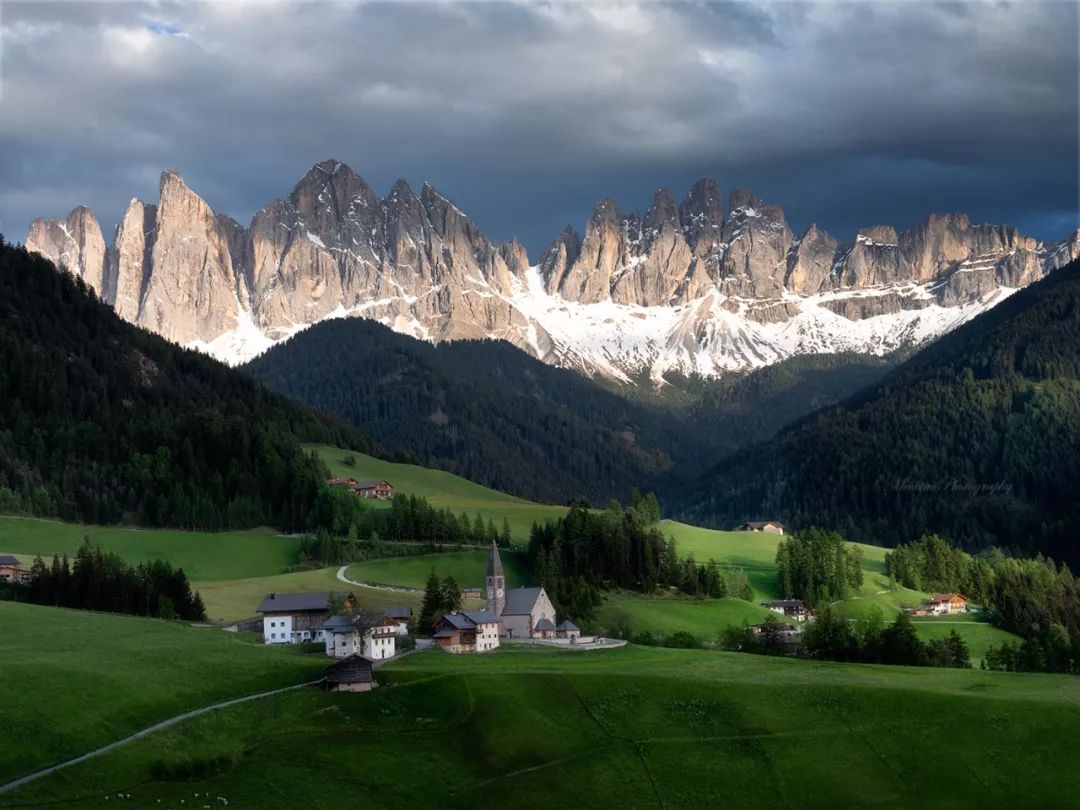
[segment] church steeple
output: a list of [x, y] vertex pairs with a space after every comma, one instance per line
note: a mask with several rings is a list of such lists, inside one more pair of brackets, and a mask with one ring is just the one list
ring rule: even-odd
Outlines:
[[491, 546], [491, 553], [488, 564], [486, 579], [486, 594], [487, 610], [497, 616], [501, 615], [505, 607], [506, 593], [504, 572], [496, 543], [493, 539]]

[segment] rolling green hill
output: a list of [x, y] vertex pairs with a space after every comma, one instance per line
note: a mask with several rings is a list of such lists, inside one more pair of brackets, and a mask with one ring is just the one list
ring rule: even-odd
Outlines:
[[[251, 806], [269, 809], [340, 804], [342, 784], [372, 807], [471, 807], [482, 801], [517, 807], [860, 807], [1057, 806], [1068, 803], [1080, 784], [1066, 741], [1080, 731], [1080, 681], [1070, 677], [828, 664], [721, 653], [627, 647], [585, 654], [508, 648], [486, 656], [451, 656], [438, 651], [414, 654], [377, 672], [383, 686], [369, 695], [296, 692], [229, 708], [182, 724], [0, 797], [0, 807], [57, 802], [78, 809], [115, 806], [117, 792], [132, 796], [120, 804], [138, 806]], [[198, 762], [213, 763], [209, 775], [190, 780], [169, 775]]]
[[308, 681], [320, 674], [323, 664], [292, 649], [267, 647], [240, 636], [213, 629], [196, 629], [166, 621], [0, 602], [0, 624], [4, 646], [0, 682], [0, 784], [52, 763], [70, 758], [176, 714], [233, 697]]
[[682, 499], [681, 514], [698, 523], [729, 525], [742, 518], [776, 517], [795, 527], [815, 525], [837, 530], [846, 536], [891, 546], [933, 532], [972, 550], [998, 544], [1074, 563], [1080, 560], [1076, 538], [1080, 525], [1080, 321], [1080, 262], [1075, 262], [1020, 292], [924, 349], [881, 382], [840, 405], [819, 411], [777, 435], [722, 462]]
[[257, 529], [228, 532], [196, 532], [165, 529], [142, 529], [111, 526], [92, 526], [32, 518], [0, 516], [0, 553], [11, 553], [32, 557], [39, 554], [47, 560], [56, 554], [73, 556], [84, 537], [89, 537], [96, 546], [119, 555], [131, 564], [159, 558], [183, 569], [192, 580], [215, 580], [280, 574], [298, 561], [299, 538], [281, 535], [269, 529]]
[[[306, 449], [313, 450], [334, 475], [387, 480], [395, 487], [395, 492], [424, 497], [434, 506], [472, 515], [478, 513], [486, 520], [493, 520], [500, 528], [504, 517], [509, 520], [515, 543], [526, 544], [532, 523], [555, 519], [565, 513], [566, 507], [539, 504], [486, 487], [454, 474], [412, 464], [389, 462], [366, 455], [324, 445], [309, 445]], [[375, 508], [387, 507], [386, 503], [373, 502]], [[345, 459], [352, 459], [355, 464], [347, 464]]]

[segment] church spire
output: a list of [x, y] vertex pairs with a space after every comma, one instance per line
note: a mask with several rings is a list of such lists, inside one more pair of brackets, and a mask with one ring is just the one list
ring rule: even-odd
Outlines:
[[504, 572], [496, 542], [492, 540], [490, 556], [487, 569], [486, 582], [486, 594], [487, 610], [497, 616], [501, 615], [505, 606], [506, 593]]

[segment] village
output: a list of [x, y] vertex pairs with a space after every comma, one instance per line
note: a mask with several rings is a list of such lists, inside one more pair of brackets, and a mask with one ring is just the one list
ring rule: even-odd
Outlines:
[[[582, 636], [580, 628], [566, 617], [559, 621], [553, 604], [543, 587], [508, 588], [498, 546], [492, 542], [484, 591], [486, 602], [485, 609], [445, 613], [437, 618], [431, 638], [413, 638], [415, 626], [412, 607], [398, 606], [375, 610], [359, 609], [355, 595], [349, 592], [268, 594], [255, 610], [261, 618], [263, 643], [271, 645], [312, 643], [322, 644], [327, 657], [337, 660], [326, 668], [325, 687], [331, 691], [368, 691], [377, 685], [373, 675], [375, 666], [403, 654], [398, 644], [408, 638], [408, 650], [436, 646], [449, 654], [484, 654], [498, 649], [502, 643], [542, 644], [569, 649], [615, 648], [624, 645], [624, 641]], [[478, 588], [463, 589], [463, 598], [480, 593]]]

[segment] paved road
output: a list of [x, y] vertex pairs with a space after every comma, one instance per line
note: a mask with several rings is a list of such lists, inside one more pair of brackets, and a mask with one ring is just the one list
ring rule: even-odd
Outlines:
[[8, 792], [28, 783], [61, 770], [97, 757], [136, 740], [181, 722], [219, 709], [320, 683], [317, 680], [305, 683], [237, 698], [184, 713], [158, 723], [124, 738], [73, 759], [30, 774], [0, 786], [0, 794]]
[[367, 588], [391, 592], [406, 593], [423, 593], [422, 589], [418, 589], [403, 587], [396, 587], [352, 580], [346, 577], [347, 565], [342, 565], [337, 572], [337, 578], [344, 583]]

